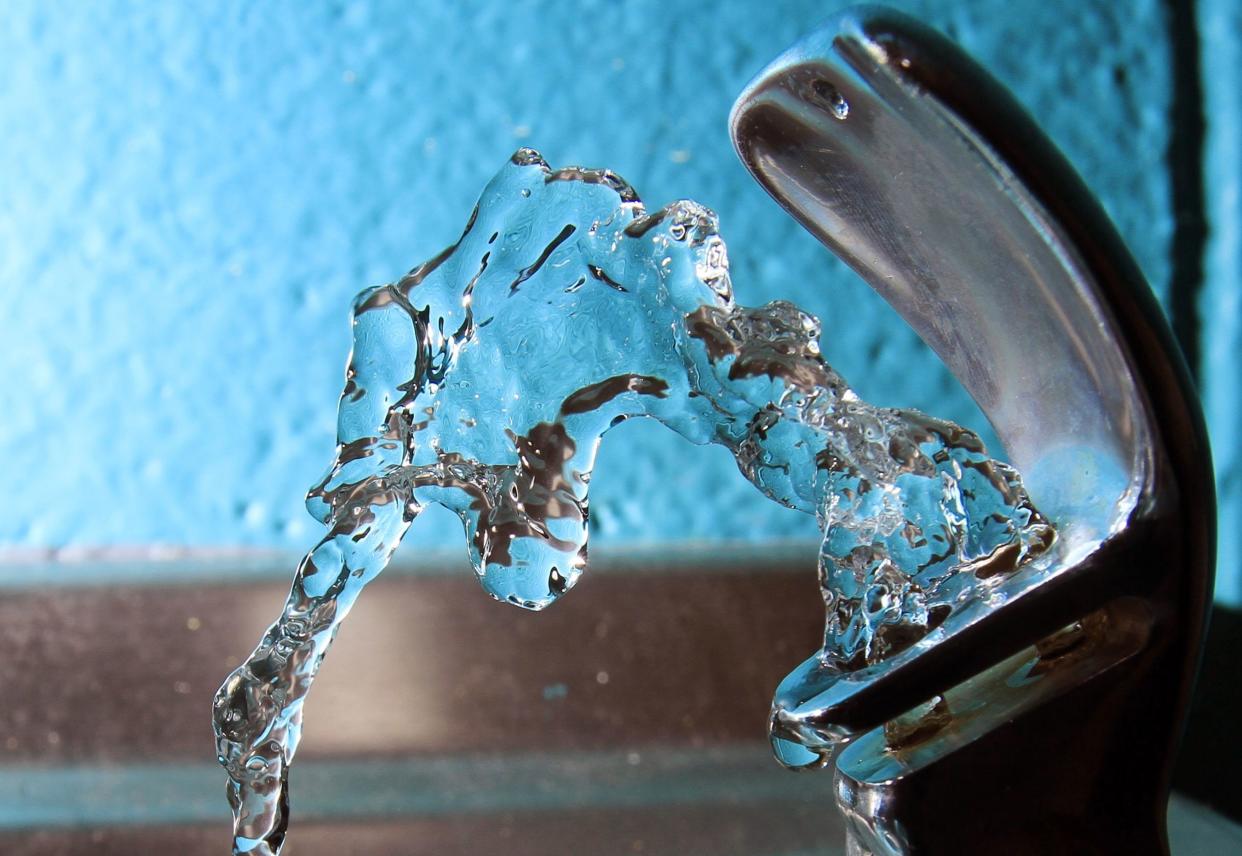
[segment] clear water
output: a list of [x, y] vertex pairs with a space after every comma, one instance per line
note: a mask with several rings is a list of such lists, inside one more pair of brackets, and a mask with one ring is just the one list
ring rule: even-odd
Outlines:
[[608, 170], [550, 169], [537, 153], [523, 148], [487, 186], [459, 241], [397, 282], [362, 292], [353, 308], [354, 345], [339, 411], [337, 455], [327, 475], [309, 492], [308, 509], [328, 530], [301, 563], [284, 609], [248, 660], [221, 686], [213, 708], [219, 758], [229, 773], [236, 852], [266, 854], [280, 850], [289, 818], [288, 773], [300, 735], [303, 702], [334, 633], [364, 586], [379, 573], [424, 505], [437, 502], [460, 515], [474, 572], [489, 595], [528, 609], [543, 609], [573, 587], [587, 564], [590, 476], [602, 435], [625, 419], [650, 416], [697, 444], [718, 443], [732, 451], [744, 476], [776, 502], [816, 515], [825, 534], [818, 562], [827, 617], [821, 660], [843, 672], [874, 663], [912, 644], [945, 618], [967, 588], [985, 588], [1049, 545], [1053, 531], [1031, 504], [1014, 470], [990, 458], [970, 431], [916, 412], [873, 407], [860, 400], [819, 355], [819, 321], [785, 301], [751, 309], [734, 303], [726, 249], [712, 211], [685, 200], [648, 214], [631, 187]]

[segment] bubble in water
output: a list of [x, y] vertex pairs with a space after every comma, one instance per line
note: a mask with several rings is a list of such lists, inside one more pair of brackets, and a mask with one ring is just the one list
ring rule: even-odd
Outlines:
[[[354, 345], [339, 406], [337, 454], [326, 476], [308, 493], [307, 508], [328, 530], [300, 565], [283, 612], [247, 660], [220, 687], [213, 708], [218, 754], [229, 775], [236, 853], [271, 854], [281, 849], [288, 821], [288, 768], [299, 743], [303, 702], [333, 636], [363, 587], [381, 571], [422, 507], [435, 502], [458, 514], [465, 529], [469, 558], [487, 594], [533, 611], [546, 607], [574, 587], [587, 563], [590, 476], [602, 434], [627, 418], [652, 417], [695, 443], [724, 445], [734, 456], [742, 473], [772, 500], [816, 516], [825, 534], [818, 559], [827, 619], [820, 662], [839, 671], [858, 669], [902, 651], [1050, 543], [1053, 534], [1010, 468], [989, 458], [975, 434], [916, 412], [873, 407], [860, 400], [819, 354], [819, 321], [785, 301], [753, 309], [735, 304], [726, 249], [711, 210], [684, 200], [648, 214], [631, 187], [609, 170], [553, 169], [532, 149], [520, 149], [485, 189], [459, 241], [396, 282], [364, 291], [353, 304]], [[775, 744], [783, 759], [803, 757], [788, 740]]]

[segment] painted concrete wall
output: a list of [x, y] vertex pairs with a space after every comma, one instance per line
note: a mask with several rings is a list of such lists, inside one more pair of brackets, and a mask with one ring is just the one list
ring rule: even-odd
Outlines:
[[[219, 3], [207, 12], [193, 4], [99, 2], [59, 7], [32, 0], [8, 4], [0, 39], [0, 315], [0, 398], [5, 410], [0, 445], [8, 476], [0, 540], [10, 553], [48, 548], [164, 544], [304, 548], [317, 536], [300, 498], [331, 458], [335, 407], [348, 345], [347, 308], [355, 291], [393, 279], [455, 238], [481, 186], [519, 144], [539, 147], [554, 164], [608, 165], [629, 179], [652, 205], [692, 196], [720, 212], [742, 302], [792, 298], [824, 319], [824, 351], [867, 399], [915, 407], [981, 427], [983, 420], [956, 383], [881, 300], [779, 211], [736, 163], [724, 125], [733, 96], [762, 65], [836, 7], [806, 0], [688, 4], [629, 2]], [[953, 35], [1015, 91], [1098, 192], [1163, 300], [1169, 296], [1175, 206], [1166, 161], [1174, 128], [1174, 45], [1160, 0], [1082, 2], [1072, 15], [1047, 0], [921, 0], [899, 4]], [[723, 450], [694, 448], [656, 426], [630, 423], [609, 434], [592, 490], [596, 543], [812, 538], [813, 522], [769, 504], [738, 476]], [[1234, 348], [1205, 347], [1214, 414], [1235, 419], [1237, 332], [1236, 239], [1213, 243], [1211, 294], [1231, 311], [1204, 313]], [[461, 537], [454, 521], [430, 512], [409, 537], [416, 546], [455, 546]], [[1232, 201], [1212, 214], [1237, 214], [1236, 180]]]
[[1204, 286], [1198, 305], [1202, 359], [1200, 387], [1212, 438], [1220, 509], [1217, 598], [1242, 606], [1242, 86], [1242, 6], [1234, 0], [1206, 0], [1200, 12], [1201, 49], [1205, 115], [1204, 169], [1207, 189], [1206, 212], [1208, 226]]

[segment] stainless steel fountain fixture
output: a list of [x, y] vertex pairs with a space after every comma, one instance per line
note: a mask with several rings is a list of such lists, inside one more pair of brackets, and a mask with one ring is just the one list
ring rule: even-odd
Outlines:
[[[866, 279], [939, 354], [985, 411], [1039, 506], [1059, 529], [1057, 548], [999, 585], [987, 602], [956, 611], [915, 647], [855, 673], [808, 667], [782, 685], [773, 710], [773, 737], [795, 764], [835, 765], [837, 802], [850, 824], [850, 853], [1168, 853], [1165, 819], [1171, 767], [1198, 661], [1214, 570], [1214, 497], [1209, 450], [1197, 399], [1170, 330], [1138, 268], [1089, 190], [1009, 93], [943, 36], [889, 10], [865, 7], [838, 16], [780, 56], [738, 97], [730, 123], [737, 152], [755, 177], [793, 217]], [[807, 745], [817, 750], [803, 759], [787, 747]]]

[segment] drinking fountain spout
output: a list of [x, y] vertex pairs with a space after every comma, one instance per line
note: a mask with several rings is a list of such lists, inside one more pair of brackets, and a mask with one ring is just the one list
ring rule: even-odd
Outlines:
[[1146, 282], [1095, 198], [1010, 94], [946, 38], [893, 11], [865, 6], [832, 19], [774, 61], [739, 95], [730, 121], [735, 148], [754, 177], [793, 217], [852, 267], [907, 320], [971, 393], [993, 425], [1037, 504], [1059, 530], [1055, 547], [998, 585], [984, 602], [968, 603], [916, 644], [881, 662], [846, 673], [813, 656], [781, 686], [773, 709], [772, 740], [784, 763], [805, 768], [835, 764], [837, 802], [848, 819], [851, 853], [1168, 853], [1165, 818], [1172, 764], [1194, 678], [1212, 589], [1215, 535], [1210, 457], [1202, 416], [1185, 364]]

